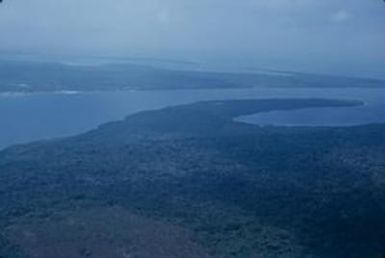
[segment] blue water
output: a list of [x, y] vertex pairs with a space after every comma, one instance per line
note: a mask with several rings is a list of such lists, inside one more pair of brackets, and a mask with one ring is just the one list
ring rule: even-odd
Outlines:
[[54, 94], [10, 95], [0, 95], [0, 149], [14, 144], [23, 143], [43, 139], [73, 135], [89, 130], [105, 122], [122, 119], [126, 116], [144, 110], [156, 109], [167, 106], [189, 103], [204, 100], [246, 99], [255, 98], [305, 98], [309, 97], [343, 99], [356, 99], [366, 101], [366, 106], [345, 108], [324, 108], [289, 111], [270, 112], [241, 117], [235, 120], [262, 125], [288, 125], [292, 126], [301, 125], [310, 126], [323, 125], [342, 126], [372, 123], [385, 123], [385, 90], [365, 89], [266, 89], [256, 89], [226, 90], [186, 90], [119, 92], [102, 92], [71, 94]]

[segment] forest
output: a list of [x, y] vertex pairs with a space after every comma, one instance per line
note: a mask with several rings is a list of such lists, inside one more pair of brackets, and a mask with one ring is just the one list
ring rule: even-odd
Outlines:
[[261, 127], [232, 121], [235, 116], [264, 111], [329, 106], [354, 106], [363, 104], [358, 101], [311, 99], [267, 99], [260, 100], [208, 101], [135, 114], [121, 121], [109, 123], [87, 133], [73, 137], [39, 142], [11, 147], [0, 153], [0, 198], [1, 256], [9, 258], [24, 257], [242, 257], [320, 257], [343, 258], [382, 257], [384, 250], [385, 228], [384, 191], [385, 129], [383, 125], [372, 125], [340, 128], [326, 127]]

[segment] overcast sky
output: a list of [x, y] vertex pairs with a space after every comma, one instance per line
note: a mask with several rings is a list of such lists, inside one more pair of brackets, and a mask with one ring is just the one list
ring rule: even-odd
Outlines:
[[122, 54], [128, 55], [139, 53], [150, 55], [184, 54], [191, 57], [195, 55], [227, 55], [240, 58], [252, 58], [266, 62], [278, 62], [317, 67], [316, 63], [324, 68], [338, 63], [353, 71], [358, 67], [380, 73], [385, 64], [385, 3], [381, 0], [64, 0], [5, 0], [0, 6], [0, 50], [7, 50], [67, 53]]

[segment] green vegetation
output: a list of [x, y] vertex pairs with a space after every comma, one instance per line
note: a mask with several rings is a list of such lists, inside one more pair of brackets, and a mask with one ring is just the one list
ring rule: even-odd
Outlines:
[[90, 132], [75, 137], [12, 147], [0, 153], [0, 246], [0, 255], [7, 258], [20, 257], [52, 258], [48, 255], [60, 249], [72, 257], [310, 257], [344, 258], [383, 257], [385, 241], [385, 125], [375, 125], [341, 128], [310, 128], [260, 127], [232, 121], [235, 116], [271, 110], [332, 106], [356, 106], [361, 102], [314, 99], [298, 99], [223, 101], [202, 102], [135, 114], [122, 121], [106, 124]]

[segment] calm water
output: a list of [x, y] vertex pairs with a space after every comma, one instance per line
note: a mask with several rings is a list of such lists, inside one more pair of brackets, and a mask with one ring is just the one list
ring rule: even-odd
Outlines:
[[308, 97], [348, 99], [359, 99], [364, 101], [368, 104], [362, 107], [344, 108], [328, 108], [308, 109], [293, 111], [284, 111], [264, 113], [237, 118], [237, 120], [262, 125], [305, 125], [310, 126], [323, 125], [342, 126], [372, 123], [385, 123], [385, 90], [361, 89], [335, 89], [331, 90], [315, 89], [243, 89], [241, 90], [187, 90], [124, 92], [107, 92], [72, 94], [40, 94], [21, 96], [0, 95], [0, 149], [14, 144], [55, 137], [59, 137], [77, 134], [91, 129], [104, 122], [122, 119], [127, 115], [144, 110], [156, 109], [167, 106], [189, 103], [202, 100], [264, 98]]

